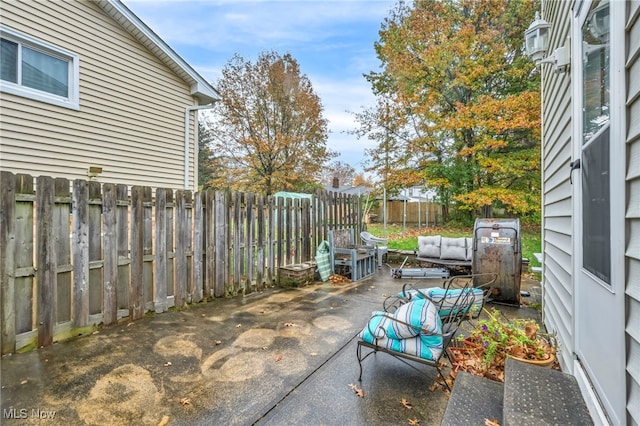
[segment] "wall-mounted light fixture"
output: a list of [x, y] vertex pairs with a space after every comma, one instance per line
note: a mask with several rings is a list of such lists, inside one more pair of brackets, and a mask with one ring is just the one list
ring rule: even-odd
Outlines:
[[568, 70], [571, 58], [570, 51], [570, 38], [566, 40], [564, 46], [558, 48], [549, 56], [545, 58], [547, 52], [549, 47], [550, 39], [551, 26], [547, 21], [540, 17], [539, 12], [536, 12], [535, 18], [528, 28], [525, 32], [525, 46], [526, 54], [537, 64], [553, 64], [555, 73], [565, 72]]
[[96, 177], [103, 172], [103, 171], [102, 167], [93, 166], [89, 166], [87, 173], [88, 177], [90, 178], [94, 178]]

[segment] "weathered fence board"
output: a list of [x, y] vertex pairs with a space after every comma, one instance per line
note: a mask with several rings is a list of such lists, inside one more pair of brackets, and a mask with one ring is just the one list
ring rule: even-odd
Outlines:
[[155, 243], [156, 250], [155, 265], [155, 275], [153, 292], [154, 298], [154, 309], [156, 313], [163, 313], [167, 308], [167, 254], [168, 250], [167, 243], [167, 190], [161, 188], [156, 190]]
[[117, 298], [118, 318], [129, 315], [129, 296], [130, 264], [131, 262], [129, 248], [129, 223], [130, 215], [128, 189], [126, 185], [120, 184], [116, 185], [117, 199], [117, 258], [118, 266], [117, 289]]
[[147, 311], [163, 312], [175, 304], [179, 308], [216, 297], [226, 297], [249, 293], [276, 282], [278, 267], [312, 260], [318, 243], [326, 239], [328, 230], [343, 227], [361, 228], [359, 198], [318, 191], [311, 199], [286, 199], [250, 193], [208, 190], [193, 194], [188, 191], [121, 185], [103, 184], [96, 181], [56, 179], [44, 176], [38, 177], [35, 192], [33, 176], [2, 172], [0, 184], [0, 347], [3, 354], [36, 345], [45, 346], [71, 335], [85, 334], [98, 324], [111, 325], [123, 318], [133, 321], [142, 318]]
[[143, 267], [144, 245], [144, 213], [143, 208], [144, 188], [140, 186], [134, 186], [131, 190], [131, 277], [129, 285], [129, 312], [132, 320], [142, 319], [144, 312], [145, 304], [144, 295]]
[[0, 278], [1, 282], [0, 289], [0, 300], [2, 312], [0, 319], [0, 349], [3, 354], [15, 351], [16, 345], [16, 325], [15, 296], [15, 268], [16, 238], [15, 228], [16, 224], [16, 184], [14, 175], [3, 170], [0, 174]]
[[190, 300], [193, 304], [203, 301], [204, 271], [204, 233], [205, 231], [202, 193], [196, 193], [194, 197], [193, 218], [193, 225], [194, 229], [193, 238], [193, 272], [191, 285], [188, 289], [190, 296]]
[[89, 181], [89, 199], [88, 203], [89, 223], [89, 236], [88, 240], [89, 244], [89, 315], [99, 314], [102, 309], [102, 290], [103, 286], [102, 255], [102, 247], [101, 240], [102, 228], [101, 224], [102, 210], [101, 187], [100, 183], [95, 181]]
[[105, 184], [103, 187], [103, 237], [104, 257], [103, 282], [104, 280], [103, 293], [103, 320], [106, 326], [116, 322], [118, 309], [117, 300], [118, 278], [118, 253], [117, 246], [118, 242], [117, 213], [117, 192], [116, 185], [112, 184]]
[[189, 243], [187, 237], [189, 232], [187, 218], [187, 193], [183, 190], [177, 190], [175, 201], [176, 209], [175, 220], [176, 234], [175, 259], [175, 306], [182, 308], [186, 302], [187, 298], [188, 277], [189, 277], [187, 266], [187, 253], [189, 250]]
[[36, 256], [37, 262], [37, 270], [36, 274], [37, 284], [37, 312], [38, 346], [50, 346], [53, 342], [56, 303], [57, 299], [56, 291], [55, 244], [55, 238], [53, 226], [54, 192], [54, 179], [47, 176], [38, 176], [37, 181], [36, 208], [37, 226], [37, 252]]
[[54, 251], [57, 277], [56, 323], [62, 323], [69, 322], [71, 318], [71, 304], [70, 304], [72, 276], [71, 272], [72, 268], [70, 248], [70, 217], [71, 197], [69, 183], [67, 179], [56, 178], [54, 182], [53, 230], [55, 245]]
[[16, 242], [15, 266], [16, 270], [15, 279], [15, 299], [18, 303], [15, 309], [16, 313], [16, 333], [30, 332], [36, 328], [33, 321], [34, 301], [33, 286], [35, 274], [34, 255], [34, 209], [35, 193], [31, 176], [20, 174], [16, 176], [16, 203], [15, 216], [16, 224], [15, 228]]
[[88, 202], [89, 198], [88, 187], [88, 183], [83, 180], [74, 180], [73, 188], [72, 226], [73, 234], [72, 238], [73, 266], [73, 322], [73, 326], [77, 328], [88, 326], [89, 312], [89, 223]]

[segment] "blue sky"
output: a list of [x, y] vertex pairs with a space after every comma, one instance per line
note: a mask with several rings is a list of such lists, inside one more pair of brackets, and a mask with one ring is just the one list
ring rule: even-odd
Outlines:
[[324, 107], [324, 117], [329, 120], [328, 147], [340, 153], [339, 160], [352, 165], [357, 170], [361, 170], [365, 149], [372, 146], [370, 141], [344, 133], [356, 127], [353, 115], [346, 111], [357, 112], [373, 104], [374, 98], [363, 74], [380, 69], [373, 46], [383, 21], [395, 3], [395, 0], [358, 1], [354, 0], [295, 1], [193, 0], [158, 1], [154, 0], [122, 0], [130, 9], [206, 79], [214, 84], [219, 79], [221, 70], [235, 52], [254, 62], [260, 52], [272, 50], [280, 54], [288, 52], [299, 62], [302, 72], [308, 76]]

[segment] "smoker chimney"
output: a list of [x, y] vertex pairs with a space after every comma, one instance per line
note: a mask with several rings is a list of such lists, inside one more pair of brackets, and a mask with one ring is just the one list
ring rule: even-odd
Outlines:
[[335, 188], [339, 188], [339, 178], [337, 177], [333, 177], [332, 187]]

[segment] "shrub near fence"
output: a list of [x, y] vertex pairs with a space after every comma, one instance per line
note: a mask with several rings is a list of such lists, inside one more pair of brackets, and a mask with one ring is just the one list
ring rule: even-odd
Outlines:
[[160, 314], [171, 307], [252, 292], [274, 282], [279, 267], [311, 260], [319, 243], [327, 238], [329, 229], [351, 227], [361, 231], [362, 223], [359, 197], [320, 191], [309, 200], [274, 198], [255, 194], [224, 191], [206, 191], [194, 194], [185, 190], [156, 189], [154, 198], [151, 187], [104, 184], [95, 181], [56, 179], [45, 176], [38, 176], [34, 190], [34, 178], [29, 175], [0, 172], [0, 267], [1, 353], [5, 354], [90, 332], [99, 324], [110, 325], [122, 319], [137, 320], [150, 310]]

